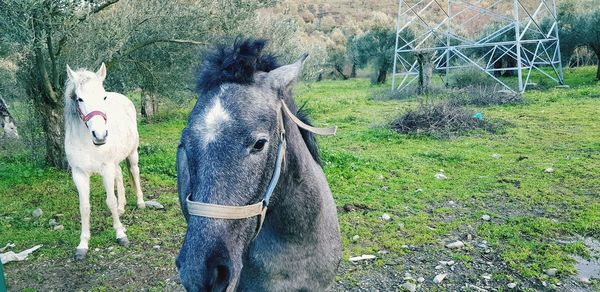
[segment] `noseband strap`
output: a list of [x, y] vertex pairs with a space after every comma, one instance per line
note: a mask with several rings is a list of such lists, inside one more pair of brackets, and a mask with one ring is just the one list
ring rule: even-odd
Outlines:
[[93, 111], [89, 113], [86, 115], [84, 115], [78, 105], [77, 107], [77, 111], [79, 115], [82, 120], [86, 125], [87, 127], [87, 122], [92, 118], [95, 116], [101, 116], [105, 121], [106, 122], [107, 121], [107, 117], [105, 113], [100, 111]]
[[[274, 171], [269, 184], [260, 202], [254, 204], [243, 206], [232, 206], [212, 204], [191, 201], [191, 194], [188, 195], [186, 199], [188, 214], [195, 216], [219, 219], [243, 219], [258, 216], [259, 221], [255, 232], [254, 239], [260, 231], [265, 218], [270, 199], [278, 183], [285, 155], [286, 147], [285, 131], [281, 111], [278, 114], [278, 123], [281, 130], [280, 141], [277, 152], [277, 158]], [[336, 131], [336, 127], [328, 128], [319, 128], [313, 127], [304, 123], [291, 112], [282, 99], [282, 108], [286, 115], [299, 127], [316, 134], [323, 135], [335, 135]]]

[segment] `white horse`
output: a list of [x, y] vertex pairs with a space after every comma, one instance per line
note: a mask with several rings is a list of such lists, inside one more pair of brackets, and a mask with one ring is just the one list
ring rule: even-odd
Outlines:
[[[127, 158], [132, 186], [136, 190], [138, 208], [144, 208], [145, 204], [141, 188], [138, 163], [138, 150], [139, 138], [137, 129], [135, 108], [132, 102], [124, 95], [112, 92], [106, 92], [103, 85], [106, 75], [106, 69], [104, 62], [96, 73], [81, 69], [75, 72], [67, 65], [68, 78], [65, 91], [65, 149], [68, 162], [71, 167], [73, 180], [77, 188], [79, 195], [82, 231], [79, 245], [76, 251], [76, 259], [84, 259], [87, 253], [90, 236], [90, 192], [89, 179], [92, 174], [100, 174], [103, 178], [103, 183], [106, 190], [106, 202], [111, 212], [118, 243], [124, 246], [129, 244], [126, 234], [126, 230], [118, 217], [124, 213], [126, 200], [122, 171], [119, 163]], [[115, 182], [117, 187], [118, 201], [115, 195]]]

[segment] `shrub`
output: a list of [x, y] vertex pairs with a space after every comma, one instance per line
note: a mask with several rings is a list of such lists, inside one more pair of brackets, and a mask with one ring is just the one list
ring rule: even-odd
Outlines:
[[451, 87], [461, 88], [465, 88], [475, 86], [479, 87], [482, 86], [489, 87], [493, 87], [497, 85], [497, 82], [488, 75], [480, 70], [473, 67], [469, 67], [455, 70], [450, 72], [449, 81]]
[[468, 108], [445, 101], [440, 102], [422, 103], [416, 108], [408, 110], [399, 117], [391, 122], [391, 128], [399, 133], [410, 134], [420, 134], [427, 135], [438, 138], [448, 138], [462, 134], [468, 131], [479, 129], [494, 133], [499, 128], [499, 124], [490, 122], [482, 118], [475, 118], [476, 113]]
[[507, 90], [497, 90], [496, 87], [476, 86], [469, 86], [460, 90], [454, 90], [449, 92], [449, 102], [456, 105], [463, 105], [486, 106], [497, 105], [518, 104], [523, 102], [523, 99], [521, 95]]
[[[382, 89], [374, 90], [371, 95], [371, 98], [375, 100], [391, 100], [393, 99], [400, 100], [412, 98], [419, 96], [416, 85], [411, 85], [400, 91], [396, 90], [392, 90], [388, 87]], [[444, 87], [439, 86], [431, 85], [429, 95], [432, 96], [441, 96], [445, 93], [450, 90]]]

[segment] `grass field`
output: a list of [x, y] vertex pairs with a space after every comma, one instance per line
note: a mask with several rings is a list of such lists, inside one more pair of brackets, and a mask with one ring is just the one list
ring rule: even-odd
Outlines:
[[[370, 98], [371, 92], [378, 89], [365, 80], [333, 81], [299, 85], [296, 90], [298, 103], [306, 102], [316, 126], [338, 125], [338, 136], [318, 138], [325, 171], [337, 204], [344, 248], [342, 264], [339, 271], [337, 290], [396, 290], [406, 281], [423, 277], [425, 282], [417, 284], [424, 290], [474, 290], [472, 286], [508, 290], [507, 283], [517, 283], [517, 289], [543, 290], [600, 289], [598, 278], [581, 284], [576, 258], [597, 262], [600, 233], [600, 83], [593, 81], [595, 67], [566, 71], [566, 82], [571, 88], [526, 92], [523, 104], [473, 108], [487, 119], [507, 121], [509, 125], [497, 133], [472, 132], [465, 136], [441, 140], [424, 136], [400, 135], [386, 128], [387, 123], [406, 109], [418, 105], [418, 99], [379, 101]], [[138, 290], [148, 288], [159, 290], [179, 290], [174, 260], [184, 236], [185, 224], [179, 209], [176, 192], [175, 150], [191, 104], [155, 123], [140, 125], [140, 151], [143, 188], [147, 198], [155, 198], [165, 206], [166, 210], [136, 209], [131, 189], [127, 188], [129, 201], [123, 220], [133, 245], [125, 249], [116, 244], [99, 177], [92, 180], [92, 237], [87, 261], [75, 262], [72, 257], [79, 240], [79, 218], [77, 194], [69, 173], [30, 165], [27, 154], [4, 150], [0, 153], [0, 248], [10, 241], [19, 251], [40, 243], [45, 245], [25, 262], [7, 264], [5, 268], [9, 289], [58, 290]], [[377, 255], [374, 261], [352, 264], [347, 258], [363, 254]], [[450, 250], [444, 245], [457, 240], [465, 242], [465, 248]], [[54, 218], [66, 228], [56, 232], [47, 222]], [[449, 273], [441, 286], [432, 282], [434, 275]], [[40, 218], [32, 218], [31, 213], [37, 207], [45, 212]], [[438, 261], [455, 261], [455, 265], [438, 267]], [[441, 181], [434, 176], [442, 171], [449, 178]], [[558, 269], [555, 276], [548, 276], [547, 269]], [[480, 219], [483, 214], [491, 216], [489, 222]], [[383, 213], [390, 215], [390, 220], [381, 220]]]

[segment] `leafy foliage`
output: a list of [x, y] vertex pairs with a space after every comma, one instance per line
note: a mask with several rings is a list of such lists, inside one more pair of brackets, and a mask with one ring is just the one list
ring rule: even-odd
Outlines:
[[[396, 32], [392, 29], [384, 27], [375, 27], [367, 32], [352, 39], [348, 46], [357, 62], [358, 68], [362, 68], [369, 64], [372, 64], [376, 70], [377, 76], [374, 83], [385, 83], [387, 74], [392, 69], [393, 61], [393, 54], [395, 47], [396, 37]], [[414, 37], [410, 31], [405, 30], [402, 38], [407, 41], [411, 41]]]

